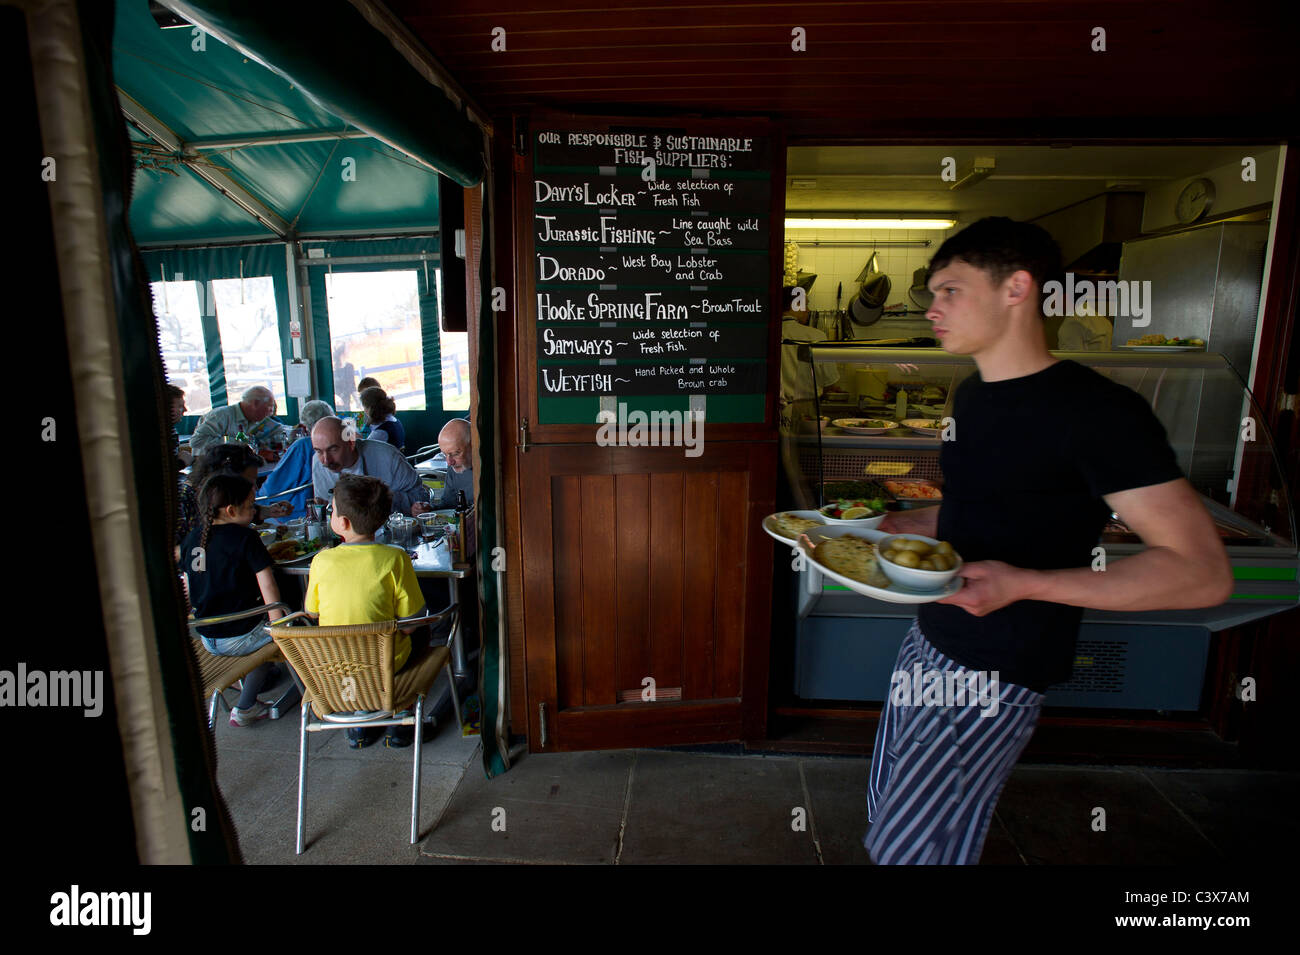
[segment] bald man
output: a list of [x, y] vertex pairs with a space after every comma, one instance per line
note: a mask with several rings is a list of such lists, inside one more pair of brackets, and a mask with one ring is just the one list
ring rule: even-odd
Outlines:
[[246, 391], [238, 404], [214, 410], [204, 417], [193, 434], [190, 444], [195, 458], [213, 445], [221, 443], [224, 437], [234, 437], [242, 430], [249, 438], [254, 440], [264, 449], [277, 440], [282, 444], [288, 444], [288, 431], [283, 424], [271, 417], [277, 409], [276, 399], [268, 388], [261, 386], [253, 386]]
[[319, 420], [312, 429], [311, 438], [314, 454], [312, 473], [315, 497], [321, 501], [328, 501], [340, 474], [345, 473], [376, 477], [383, 481], [392, 493], [394, 510], [413, 515], [420, 512], [418, 506], [427, 501], [427, 493], [416, 471], [396, 448], [384, 442], [359, 439], [354, 427], [345, 428], [344, 422], [336, 416], [328, 416]]
[[[448, 465], [442, 496], [435, 507], [448, 508], [456, 506], [458, 491], [464, 491], [467, 504], [473, 504], [472, 433], [469, 422], [463, 419], [452, 419], [441, 429], [438, 440], [439, 448], [446, 457]], [[428, 510], [433, 506], [425, 506], [416, 510]]]

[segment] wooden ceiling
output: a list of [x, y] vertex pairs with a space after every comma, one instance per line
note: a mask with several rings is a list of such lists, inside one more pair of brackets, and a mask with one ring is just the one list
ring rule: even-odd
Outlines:
[[[1254, 2], [1101, 0], [870, 0], [866, 2], [800, 2], [608, 0], [565, 3], [532, 0], [387, 0], [387, 5], [444, 64], [475, 99], [494, 114], [535, 107], [605, 113], [762, 115], [781, 118], [795, 138], [837, 140], [932, 134], [939, 139], [988, 136], [992, 120], [1000, 137], [1014, 127], [1027, 139], [1049, 136], [1091, 139], [1174, 136], [1209, 140], [1235, 136], [1288, 138], [1297, 126], [1297, 73], [1290, 45], [1295, 37], [1288, 0]], [[806, 30], [806, 53], [792, 50], [792, 30]], [[1093, 52], [1093, 30], [1105, 29], [1105, 52]], [[505, 30], [505, 51], [492, 51], [494, 28]]]

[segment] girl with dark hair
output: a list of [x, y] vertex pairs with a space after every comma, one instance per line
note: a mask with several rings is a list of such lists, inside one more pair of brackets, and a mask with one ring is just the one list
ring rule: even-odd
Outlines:
[[[221, 474], [242, 476], [256, 487], [259, 469], [264, 462], [251, 448], [241, 444], [217, 444], [205, 451], [195, 462], [189, 478], [190, 484], [201, 493], [206, 482], [215, 475]], [[269, 517], [285, 517], [293, 508], [286, 500], [262, 507], [257, 507], [254, 519], [258, 523]]]
[[[279, 602], [280, 596], [273, 572], [273, 562], [257, 533], [250, 526], [255, 512], [253, 484], [240, 475], [216, 474], [205, 482], [199, 496], [200, 524], [189, 533], [181, 548], [182, 567], [196, 618], [219, 616]], [[260, 617], [200, 628], [199, 637], [207, 651], [217, 656], [245, 656], [272, 641]], [[231, 726], [244, 726], [267, 716], [270, 708], [257, 699], [257, 695], [280, 678], [283, 672], [276, 664], [267, 663], [257, 668], [244, 679], [239, 700], [231, 714]], [[284, 615], [279, 608], [267, 611], [272, 622]]]
[[371, 387], [361, 392], [360, 398], [367, 420], [372, 426], [366, 439], [385, 441], [405, 454], [405, 439], [404, 428], [395, 416], [396, 404], [380, 387]]

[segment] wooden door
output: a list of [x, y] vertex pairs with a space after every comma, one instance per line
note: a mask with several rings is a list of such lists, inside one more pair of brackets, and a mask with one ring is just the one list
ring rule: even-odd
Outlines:
[[[538, 264], [544, 254], [562, 262], [564, 250], [545, 249], [547, 233], [586, 222], [578, 199], [635, 192], [636, 166], [583, 192], [581, 175], [612, 175], [567, 160], [540, 161], [541, 149], [528, 149], [513, 162], [514, 287], [520, 306], [513, 317], [513, 467], [507, 467], [506, 499], [514, 503], [522, 582], [515, 617], [523, 632], [526, 707], [530, 751], [596, 749], [760, 738], [765, 730], [773, 548], [760, 523], [774, 508], [776, 470], [775, 383], [778, 374], [784, 146], [765, 123], [727, 124], [727, 133], [697, 121], [534, 118], [515, 143], [544, 142], [537, 130], [648, 131], [647, 142], [659, 135], [761, 136], [775, 167], [728, 173], [672, 170], [680, 179], [715, 177], [737, 183], [734, 194], [763, 205], [760, 211], [729, 212], [742, 252], [657, 251], [661, 257], [721, 258], [718, 269], [671, 286], [615, 269], [598, 285], [574, 290], [547, 281]], [[610, 410], [624, 396], [546, 394], [546, 345], [560, 335], [573, 337], [629, 332], [672, 323], [646, 319], [622, 325], [589, 323], [581, 336], [569, 331], [582, 322], [551, 323], [555, 301], [585, 303], [589, 292], [622, 307], [642, 300], [642, 289], [659, 288], [659, 301], [687, 304], [690, 322], [678, 319], [675, 326], [715, 328], [741, 358], [731, 366], [741, 371], [726, 387], [705, 394], [632, 393], [628, 405], [705, 409], [703, 443], [685, 448], [599, 442], [595, 409]], [[650, 207], [653, 186], [636, 194], [647, 208], [600, 210], [631, 231], [651, 223], [664, 230], [678, 227], [678, 220]], [[762, 314], [716, 325], [698, 302], [739, 295], [745, 302], [761, 303]], [[563, 188], [574, 205], [542, 224], [537, 196]], [[640, 253], [589, 247], [586, 261], [631, 267]], [[729, 362], [715, 345], [686, 368], [712, 367], [712, 360]], [[636, 359], [585, 366], [598, 372], [636, 367]], [[767, 227], [765, 240], [754, 241], [754, 223]], [[632, 370], [619, 379], [637, 387]], [[692, 216], [693, 209], [675, 209], [674, 215]]]
[[534, 447], [521, 455], [525, 624], [531, 749], [546, 751], [733, 740], [761, 734], [765, 703], [772, 546], [758, 525], [773, 505], [774, 473], [770, 449], [756, 442], [713, 446], [697, 459], [684, 458], [679, 449], [617, 450], [600, 455], [583, 446]]

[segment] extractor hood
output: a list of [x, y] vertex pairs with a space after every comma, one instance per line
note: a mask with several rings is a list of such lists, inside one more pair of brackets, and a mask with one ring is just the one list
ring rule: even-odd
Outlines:
[[1065, 270], [1080, 273], [1117, 273], [1123, 242], [1140, 235], [1145, 194], [1140, 192], [1108, 192], [1074, 204], [1032, 220], [1050, 233], [1060, 246]]

